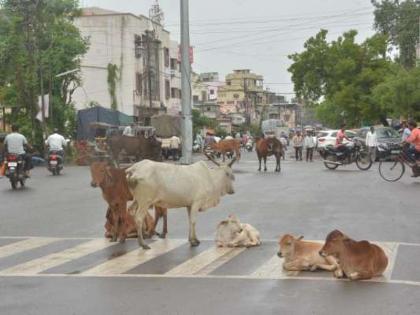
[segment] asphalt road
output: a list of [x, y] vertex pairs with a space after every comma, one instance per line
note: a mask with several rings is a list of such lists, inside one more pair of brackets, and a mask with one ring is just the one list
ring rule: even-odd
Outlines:
[[[258, 173], [255, 153], [247, 154], [235, 167], [235, 195], [224, 197], [218, 207], [199, 214], [196, 234], [203, 241], [198, 249], [190, 249], [186, 241], [188, 231], [186, 210], [169, 210], [169, 237], [168, 241], [152, 240], [152, 250], [145, 253], [137, 248], [135, 241], [129, 241], [125, 244], [110, 244], [102, 239], [106, 206], [99, 190], [90, 187], [89, 169], [85, 167], [66, 167], [62, 176], [53, 177], [43, 168], [35, 169], [25, 189], [12, 191], [6, 178], [0, 180], [0, 308], [1, 314], [187, 314], [281, 314], [417, 314], [420, 306], [420, 223], [419, 198], [420, 181], [410, 178], [408, 172], [398, 183], [387, 183], [380, 178], [376, 165], [369, 171], [363, 172], [350, 165], [330, 172], [318, 161], [312, 163], [289, 161], [282, 162], [282, 173], [273, 173], [274, 163], [270, 162], [268, 173]], [[329, 273], [321, 272], [286, 275], [281, 271], [281, 262], [275, 258], [278, 236], [285, 233], [304, 235], [306, 239], [323, 240], [328, 232], [337, 228], [356, 239], [366, 239], [378, 242], [387, 249], [391, 263], [386, 277], [370, 282], [335, 281]], [[262, 233], [263, 245], [255, 249], [218, 251], [214, 247], [213, 239], [217, 223], [233, 212], [244, 222], [252, 224]]]

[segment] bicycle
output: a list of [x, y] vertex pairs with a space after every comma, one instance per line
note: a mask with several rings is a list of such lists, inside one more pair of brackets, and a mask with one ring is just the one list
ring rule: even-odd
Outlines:
[[387, 157], [391, 157], [391, 161], [381, 160], [379, 164], [379, 173], [382, 178], [386, 181], [391, 182], [395, 182], [402, 178], [405, 172], [406, 167], [404, 166], [406, 165], [412, 169], [415, 174], [420, 174], [420, 166], [416, 162], [416, 160], [409, 156], [403, 146], [399, 145], [399, 147], [390, 149]]

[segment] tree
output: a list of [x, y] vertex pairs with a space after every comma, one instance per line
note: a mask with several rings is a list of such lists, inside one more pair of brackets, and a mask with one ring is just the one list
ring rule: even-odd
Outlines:
[[74, 69], [80, 69], [80, 62], [81, 58], [88, 48], [88, 41], [82, 38], [78, 29], [73, 25], [72, 21], [79, 13], [77, 0], [0, 0], [0, 94], [5, 105], [12, 108], [11, 121], [20, 122], [24, 132], [35, 142], [41, 144], [42, 136], [42, 129], [40, 124], [35, 118], [39, 111], [38, 97], [43, 89], [45, 95], [49, 93], [52, 106], [52, 115], [47, 122], [50, 128], [57, 127], [69, 134], [74, 126], [74, 110], [72, 106], [72, 95], [74, 91], [80, 84], [80, 78], [76, 72], [57, 78], [56, 75]]
[[420, 2], [412, 0], [401, 1], [397, 0], [381, 0], [383, 1], [371, 0], [375, 8], [374, 14], [375, 16], [375, 21], [374, 25], [376, 30], [382, 34], [389, 36], [389, 41], [392, 46], [398, 48], [399, 52], [398, 62], [406, 68], [411, 68], [415, 66], [416, 62], [416, 44], [419, 37]]
[[376, 101], [390, 113], [392, 113], [394, 117], [398, 117], [403, 116], [409, 118], [413, 118], [420, 121], [420, 68], [416, 68], [408, 70], [401, 68], [396, 68], [391, 75], [388, 76], [384, 82], [380, 84], [374, 89], [373, 94]]
[[324, 123], [336, 126], [344, 119], [349, 125], [357, 126], [366, 121], [373, 122], [377, 120], [386, 121], [386, 112], [377, 104], [372, 96], [372, 91], [378, 84], [383, 82], [390, 70], [392, 63], [386, 56], [387, 42], [386, 36], [376, 35], [359, 44], [355, 41], [357, 31], [346, 32], [335, 41], [327, 42], [327, 30], [321, 30], [315, 37], [311, 37], [304, 45], [305, 51], [288, 56], [294, 61], [288, 70], [292, 73], [292, 77], [296, 94], [308, 104], [317, 108], [317, 116]]
[[201, 114], [199, 110], [193, 109], [192, 112], [193, 133], [195, 136], [202, 129], [206, 127], [207, 128], [212, 128], [212, 129], [217, 127], [217, 123], [215, 119], [212, 119], [205, 116]]

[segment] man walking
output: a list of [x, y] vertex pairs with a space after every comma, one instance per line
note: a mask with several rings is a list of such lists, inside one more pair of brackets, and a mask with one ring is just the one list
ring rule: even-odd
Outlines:
[[313, 153], [316, 143], [314, 137], [311, 132], [308, 132], [305, 137], [304, 140], [304, 145], [306, 149], [306, 162], [313, 162]]
[[295, 155], [296, 161], [302, 161], [302, 154], [303, 142], [303, 138], [300, 131], [297, 131], [295, 136], [293, 137], [292, 141], [295, 151]]
[[367, 132], [366, 139], [366, 145], [368, 149], [368, 153], [370, 158], [372, 162], [375, 162], [376, 158], [376, 151], [378, 143], [377, 142], [377, 136], [375, 130], [373, 126], [371, 126], [369, 131]]

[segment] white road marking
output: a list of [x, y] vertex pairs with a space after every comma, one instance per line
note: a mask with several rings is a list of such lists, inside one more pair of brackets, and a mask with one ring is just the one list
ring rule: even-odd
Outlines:
[[203, 252], [179, 265], [168, 271], [165, 275], [205, 275], [210, 273], [214, 270], [242, 252], [245, 248], [233, 248], [217, 247], [213, 247]]
[[53, 238], [30, 238], [28, 239], [27, 239], [10, 244], [6, 245], [0, 247], [0, 258], [2, 258], [16, 254], [21, 253], [25, 251], [41, 247], [52, 243], [58, 240], [59, 239]]
[[63, 251], [55, 253], [17, 265], [7, 269], [0, 271], [0, 275], [9, 274], [14, 274], [25, 275], [36, 274], [46, 270], [89, 254], [102, 249], [106, 248], [115, 244], [110, 242], [106, 239], [96, 239], [81, 244]]
[[110, 260], [83, 272], [80, 274], [89, 275], [114, 275], [121, 274], [130, 270], [141, 264], [170, 251], [186, 243], [186, 240], [171, 240], [158, 240], [150, 245], [151, 249], [145, 250], [141, 248], [131, 251], [128, 253]]
[[[210, 273], [243, 252], [245, 248], [221, 248], [213, 247], [204, 251], [198, 255], [176, 266], [165, 274], [159, 275], [123, 274], [131, 269], [178, 247], [188, 242], [179, 238], [171, 240], [158, 240], [151, 244], [152, 249], [147, 251], [140, 248], [100, 264], [80, 274], [68, 276], [93, 277], [157, 277], [180, 278], [216, 278], [239, 279], [280, 280], [284, 279], [299, 280], [337, 281], [330, 273], [326, 272], [324, 277], [312, 277], [305, 274], [300, 276], [298, 272], [284, 272], [282, 268], [283, 259], [274, 255], [270, 258], [251, 274], [241, 276], [227, 275], [215, 276]], [[51, 254], [17, 265], [13, 266], [0, 272], [0, 276], [4, 277], [11, 276], [52, 276], [40, 273], [40, 272], [84, 256], [112, 245], [107, 239], [77, 238], [86, 242], [56, 253]], [[420, 282], [391, 279], [398, 253], [398, 245], [417, 246], [420, 244], [387, 242], [374, 242], [383, 248], [389, 260], [388, 266], [383, 276], [369, 280], [366, 282], [401, 284], [407, 285], [420, 286]], [[74, 239], [76, 238], [12, 237], [18, 239], [25, 239], [0, 247], [0, 259], [14, 254], [21, 253], [62, 240]], [[56, 276], [66, 276], [60, 274]]]

